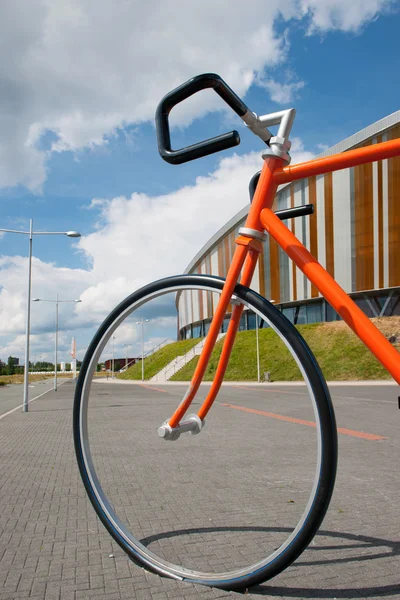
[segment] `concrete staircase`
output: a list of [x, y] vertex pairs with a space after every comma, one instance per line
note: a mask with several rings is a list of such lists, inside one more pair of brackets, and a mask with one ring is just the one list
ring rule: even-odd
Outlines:
[[[200, 354], [205, 342], [205, 338], [203, 338], [198, 344], [193, 347], [184, 355], [177, 357], [148, 381], [152, 382], [156, 382], [160, 383], [168, 381], [173, 375], [187, 364], [191, 360], [196, 356]], [[218, 341], [225, 336], [225, 333], [220, 333], [217, 338], [217, 342]]]

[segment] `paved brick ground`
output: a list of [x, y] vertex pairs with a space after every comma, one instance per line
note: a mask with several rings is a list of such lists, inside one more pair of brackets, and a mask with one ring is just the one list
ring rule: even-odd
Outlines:
[[[95, 385], [89, 416], [94, 461], [103, 486], [122, 520], [154, 551], [192, 568], [220, 570], [259, 558], [279, 541], [299, 515], [310, 482], [315, 432], [312, 428], [225, 406], [223, 404], [303, 419], [313, 419], [306, 402], [305, 387], [248, 388], [244, 386], [224, 387], [204, 430], [199, 436], [187, 436], [176, 443], [165, 443], [153, 433], [181, 398], [181, 386], [157, 386], [158, 390], [146, 387], [101, 383]], [[51, 600], [189, 599], [240, 598], [240, 594], [181, 583], [151, 575], [132, 564], [100, 524], [84, 492], [73, 454], [71, 423], [73, 384], [67, 381], [57, 393], [51, 392], [33, 402], [27, 415], [19, 410], [0, 420], [0, 600], [33, 598]], [[383, 385], [378, 387], [336, 387], [331, 389], [339, 427], [374, 434], [385, 439], [369, 440], [341, 433], [338, 478], [331, 506], [322, 528], [309, 548], [291, 568], [272, 580], [248, 591], [248, 598], [400, 598], [400, 478], [398, 466], [400, 412], [397, 408], [397, 387]], [[0, 415], [12, 406], [0, 388]]]
[[[0, 387], [0, 416], [13, 409], [23, 405], [23, 384], [16, 384], [14, 385], [9, 385], [4, 387]], [[34, 398], [52, 389], [54, 385], [54, 379], [52, 378], [38, 381], [29, 384], [29, 400]], [[61, 385], [69, 379], [59, 377], [58, 380], [59, 385]]]

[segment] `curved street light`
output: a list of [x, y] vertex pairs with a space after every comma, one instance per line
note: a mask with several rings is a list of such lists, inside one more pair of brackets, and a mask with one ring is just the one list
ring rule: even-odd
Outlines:
[[29, 349], [30, 327], [30, 316], [31, 294], [31, 285], [32, 245], [33, 235], [65, 235], [72, 238], [76, 238], [82, 236], [78, 231], [55, 232], [49, 232], [33, 231], [33, 219], [30, 219], [30, 224], [29, 231], [25, 231], [6, 229], [0, 229], [0, 232], [12, 233], [25, 235], [29, 235], [29, 249], [28, 272], [28, 296], [27, 307], [26, 330], [25, 360], [24, 373], [24, 383], [23, 406], [23, 412], [28, 412], [29, 394], [28, 383], [29, 385]]
[[80, 299], [70, 300], [58, 300], [58, 293], [56, 296], [56, 300], [52, 300], [37, 298], [32, 299], [32, 302], [48, 302], [56, 304], [56, 315], [55, 338], [55, 368], [54, 387], [54, 391], [57, 391], [57, 365], [58, 359], [57, 361], [58, 341], [58, 303], [80, 303], [81, 301]]
[[113, 381], [114, 377], [114, 368], [115, 364], [114, 360], [115, 344], [114, 345], [115, 340], [115, 336], [113, 334], [112, 337], [112, 376], [111, 378]]
[[149, 319], [143, 319], [142, 317], [141, 321], [136, 322], [137, 325], [141, 325], [141, 336], [142, 354], [142, 381], [144, 381], [144, 322], [149, 322]]
[[133, 345], [124, 343], [123, 345], [125, 348], [125, 371], [127, 370], [128, 366], [128, 348], [132, 346]]
[[[259, 341], [259, 335], [258, 316], [256, 312], [255, 316], [256, 322], [256, 328], [255, 326], [256, 334], [256, 346], [257, 366], [257, 378], [259, 384], [261, 381], [260, 366], [260, 362]], [[273, 304], [276, 302], [272, 299], [268, 301]]]

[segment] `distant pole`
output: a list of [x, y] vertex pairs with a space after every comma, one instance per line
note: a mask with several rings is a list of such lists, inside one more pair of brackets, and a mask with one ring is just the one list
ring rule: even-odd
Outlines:
[[141, 324], [142, 343], [142, 381], [144, 381], [144, 320], [142, 317]]
[[28, 397], [29, 389], [28, 391], [29, 381], [29, 356], [30, 320], [31, 298], [31, 282], [32, 260], [32, 250], [33, 228], [33, 219], [30, 219], [29, 240], [29, 248], [28, 271], [28, 294], [27, 303], [28, 301], [27, 310], [26, 333], [25, 356], [24, 381], [23, 408], [23, 412], [28, 412]]
[[149, 319], [144, 319], [142, 316], [141, 321], [136, 322], [137, 325], [141, 325], [141, 336], [142, 354], [142, 381], [144, 381], [144, 322], [149, 322]]
[[112, 337], [112, 379], [114, 379], [114, 341], [115, 337], [113, 335]]
[[0, 228], [0, 232], [13, 233], [23, 235], [29, 235], [29, 248], [28, 271], [28, 303], [27, 308], [26, 331], [25, 359], [23, 393], [23, 412], [28, 412], [29, 396], [29, 355], [30, 321], [31, 299], [31, 284], [32, 262], [32, 243], [33, 235], [66, 235], [74, 238], [82, 236], [79, 232], [73, 231], [59, 231], [55, 232], [37, 231], [33, 231], [33, 219], [30, 219], [30, 226], [29, 231], [23, 231]]
[[56, 309], [56, 316], [55, 337], [55, 367], [54, 386], [54, 391], [57, 391], [57, 377], [58, 347], [58, 294], [56, 294], [56, 303], [55, 301]]
[[57, 391], [57, 374], [58, 352], [58, 320], [59, 322], [58, 314], [59, 302], [68, 303], [72, 302], [76, 303], [80, 303], [81, 301], [80, 299], [70, 300], [59, 300], [58, 292], [56, 295], [56, 300], [43, 299], [39, 298], [34, 298], [31, 302], [50, 302], [55, 303], [56, 307], [55, 333], [55, 354], [54, 361], [55, 359], [54, 370], [54, 391]]
[[255, 315], [256, 319], [256, 340], [257, 360], [257, 379], [259, 383], [260, 381], [260, 365], [259, 346], [259, 341], [258, 322], [258, 316], [257, 314]]
[[77, 363], [76, 354], [76, 342], [75, 337], [72, 338], [71, 349], [71, 355], [72, 359], [71, 364], [71, 368], [73, 372], [73, 379], [76, 379], [77, 375], [77, 368], [76, 361]]

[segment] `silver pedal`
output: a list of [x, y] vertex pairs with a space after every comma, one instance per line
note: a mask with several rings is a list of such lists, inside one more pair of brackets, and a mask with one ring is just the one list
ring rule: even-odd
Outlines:
[[197, 435], [201, 430], [204, 426], [205, 422], [200, 419], [197, 414], [191, 414], [186, 417], [185, 420], [181, 421], [177, 427], [173, 429], [166, 420], [158, 429], [157, 432], [159, 436], [165, 440], [175, 441], [179, 438], [182, 433], [190, 432], [193, 435]]

